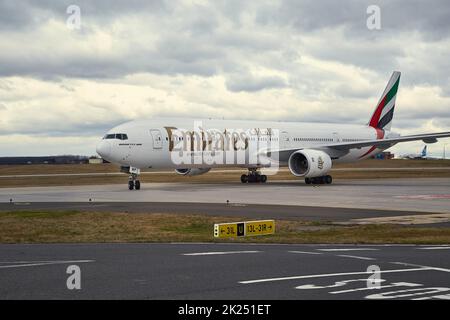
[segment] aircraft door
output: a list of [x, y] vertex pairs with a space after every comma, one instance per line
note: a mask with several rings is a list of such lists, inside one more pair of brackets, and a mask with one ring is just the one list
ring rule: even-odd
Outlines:
[[333, 134], [333, 142], [338, 143], [342, 141], [340, 137], [339, 133], [335, 132]]
[[153, 149], [161, 149], [162, 147], [162, 135], [160, 130], [156, 129], [152, 129], [151, 128], [150, 133], [152, 137], [153, 143]]
[[291, 147], [290, 139], [289, 135], [287, 131], [282, 131], [280, 134], [280, 148], [283, 149], [287, 149]]

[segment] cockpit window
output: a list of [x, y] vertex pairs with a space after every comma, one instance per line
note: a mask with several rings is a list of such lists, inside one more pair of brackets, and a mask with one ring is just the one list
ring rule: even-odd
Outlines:
[[102, 138], [105, 139], [115, 139], [124, 140], [128, 140], [128, 138], [127, 134], [120, 133], [118, 134], [107, 134]]
[[108, 134], [106, 135], [105, 135], [103, 139], [115, 139], [115, 134]]
[[120, 134], [116, 134], [116, 138], [120, 140], [126, 140], [128, 139], [127, 134], [123, 134], [124, 133]]

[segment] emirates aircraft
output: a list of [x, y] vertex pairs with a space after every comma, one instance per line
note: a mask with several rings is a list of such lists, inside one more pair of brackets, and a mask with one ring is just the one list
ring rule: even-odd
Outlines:
[[[438, 138], [450, 137], [450, 132], [433, 133], [403, 136], [391, 131], [397, 93], [401, 73], [394, 71], [368, 123], [364, 125], [320, 123], [263, 121], [223, 120], [206, 119], [202, 120], [172, 118], [132, 121], [118, 126], [110, 130], [97, 145], [97, 153], [107, 161], [120, 165], [122, 172], [129, 174], [129, 190], [140, 189], [139, 175], [141, 170], [156, 169], [172, 169], [178, 174], [186, 176], [205, 174], [213, 168], [236, 166], [248, 169], [248, 173], [241, 176], [241, 183], [267, 182], [267, 171], [287, 166], [293, 175], [304, 179], [306, 184], [332, 184], [332, 178], [329, 173], [334, 163], [359, 161], [374, 155], [398, 143], [418, 140], [422, 140], [426, 143], [436, 143]], [[266, 174], [262, 174], [260, 169], [264, 169]]]

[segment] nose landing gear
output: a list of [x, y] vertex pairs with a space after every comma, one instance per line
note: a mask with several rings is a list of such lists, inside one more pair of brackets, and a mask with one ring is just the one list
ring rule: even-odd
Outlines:
[[241, 182], [244, 183], [264, 183], [267, 181], [267, 177], [266, 175], [262, 175], [258, 170], [258, 168], [250, 168], [248, 174], [243, 174], [241, 177]]
[[140, 190], [141, 185], [140, 184], [140, 180], [139, 182], [138, 177], [140, 173], [140, 169], [132, 167], [130, 167], [129, 170], [130, 176], [129, 174], [128, 189], [130, 190], [134, 190], [132, 189], [139, 190]]
[[138, 180], [131, 180], [131, 176], [130, 179], [128, 183], [128, 186], [129, 190], [133, 190], [134, 189], [136, 190], [140, 190], [140, 181]]

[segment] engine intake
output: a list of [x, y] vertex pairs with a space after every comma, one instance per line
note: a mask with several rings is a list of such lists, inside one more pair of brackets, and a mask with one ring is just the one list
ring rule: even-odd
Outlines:
[[324, 176], [330, 171], [332, 166], [332, 162], [330, 156], [326, 153], [322, 151], [310, 149], [305, 149], [294, 152], [289, 158], [288, 165], [290, 170], [293, 175], [300, 177], [310, 178], [315, 177]]
[[194, 176], [204, 174], [210, 171], [210, 168], [187, 168], [185, 169], [175, 169], [175, 172], [180, 175], [187, 176]]

